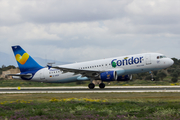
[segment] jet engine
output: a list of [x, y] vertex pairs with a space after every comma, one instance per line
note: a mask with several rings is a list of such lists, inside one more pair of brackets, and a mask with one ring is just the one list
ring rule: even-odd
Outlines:
[[125, 75], [121, 76], [118, 76], [117, 81], [125, 81], [132, 80], [132, 75]]
[[117, 75], [116, 71], [106, 71], [108, 72], [104, 72], [100, 74], [100, 79], [103, 81], [113, 81], [117, 80]]

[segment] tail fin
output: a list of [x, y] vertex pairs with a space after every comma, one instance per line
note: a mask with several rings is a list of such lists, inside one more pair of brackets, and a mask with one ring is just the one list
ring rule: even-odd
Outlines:
[[25, 72], [34, 70], [38, 70], [42, 68], [44, 68], [38, 64], [31, 56], [18, 45], [16, 46], [12, 46], [12, 49], [14, 53], [16, 60], [18, 64], [19, 68], [21, 72]]

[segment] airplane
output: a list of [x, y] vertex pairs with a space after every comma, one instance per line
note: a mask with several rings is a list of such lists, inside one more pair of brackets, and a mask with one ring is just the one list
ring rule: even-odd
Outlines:
[[18, 45], [12, 47], [15, 57], [16, 60], [20, 70], [20, 73], [14, 74], [9, 74], [7, 75], [11, 76], [16, 79], [20, 79], [30, 81], [42, 82], [53, 83], [63, 83], [79, 81], [85, 81], [89, 80], [90, 84], [88, 85], [89, 89], [94, 89], [95, 85], [92, 80], [101, 80], [101, 83], [99, 84], [99, 88], [105, 88], [105, 84], [102, 82], [121, 81], [128, 80], [132, 79], [132, 74], [140, 73], [144, 72], [155, 71], [169, 67], [174, 64], [174, 61], [171, 59], [162, 54], [158, 53], [146, 53], [116, 57], [104, 59], [90, 61], [70, 64], [54, 66], [50, 66], [44, 67], [40, 65], [25, 51]]

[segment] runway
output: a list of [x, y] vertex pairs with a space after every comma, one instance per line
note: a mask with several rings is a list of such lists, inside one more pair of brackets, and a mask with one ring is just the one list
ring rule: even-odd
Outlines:
[[118, 93], [125, 92], [180, 92], [180, 86], [106, 86], [106, 88], [102, 89], [95, 87], [95, 89], [90, 89], [87, 87], [78, 86], [76, 87], [12, 87], [0, 88], [0, 94], [15, 93], [107, 93], [120, 92]]

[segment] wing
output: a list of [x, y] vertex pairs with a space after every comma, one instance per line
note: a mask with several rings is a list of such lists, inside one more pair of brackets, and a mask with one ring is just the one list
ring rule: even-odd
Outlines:
[[71, 72], [75, 74], [73, 75], [80, 74], [81, 74], [83, 78], [84, 77], [97, 78], [99, 78], [100, 74], [101, 73], [106, 71], [92, 70], [85, 70], [79, 69], [67, 68], [56, 66], [58, 67], [50, 67], [52, 68], [61, 69], [59, 70], [63, 71], [63, 73]]

